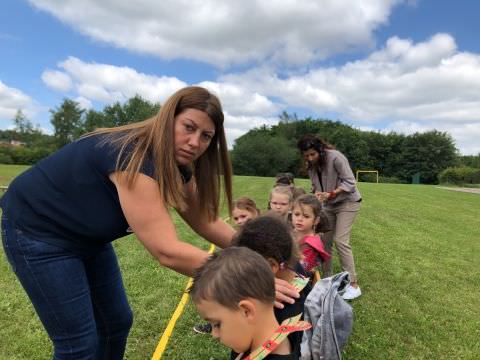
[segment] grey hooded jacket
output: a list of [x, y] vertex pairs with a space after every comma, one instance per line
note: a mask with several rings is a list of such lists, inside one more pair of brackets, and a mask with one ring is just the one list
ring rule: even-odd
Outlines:
[[341, 350], [346, 343], [352, 330], [353, 320], [353, 311], [351, 306], [340, 296], [339, 292], [343, 291], [349, 283], [349, 276], [348, 272], [342, 272], [331, 277], [325, 278], [318, 281], [306, 299], [304, 307], [304, 320], [312, 324], [312, 328], [304, 332], [301, 345], [301, 360], [332, 360], [341, 359]]

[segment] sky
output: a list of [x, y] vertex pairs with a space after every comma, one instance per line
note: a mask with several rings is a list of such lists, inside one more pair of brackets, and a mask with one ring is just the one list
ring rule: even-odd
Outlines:
[[225, 113], [225, 126], [229, 145], [233, 146], [235, 139], [257, 126], [277, 124], [283, 110], [298, 117], [325, 118], [341, 121], [358, 129], [409, 134], [435, 129], [450, 133], [461, 155], [480, 154], [480, 22], [476, 19], [480, 13], [480, 2], [473, 0], [367, 0], [363, 1], [343, 0], [187, 0], [1, 0], [0, 5], [0, 129], [12, 128], [15, 113], [21, 109], [32, 122], [51, 134], [50, 110], [58, 108], [64, 98], [74, 99], [82, 108], [102, 110], [108, 104], [125, 101], [137, 94], [150, 101], [163, 103], [174, 91], [189, 85], [204, 86], [219, 96]]

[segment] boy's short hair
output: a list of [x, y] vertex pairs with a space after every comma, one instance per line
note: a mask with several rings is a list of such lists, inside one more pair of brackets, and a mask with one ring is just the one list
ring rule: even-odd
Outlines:
[[269, 213], [251, 220], [244, 225], [233, 238], [232, 245], [246, 247], [258, 253], [266, 259], [271, 258], [277, 261], [279, 264], [284, 263], [287, 265], [294, 265], [298, 260], [297, 250], [295, 246], [289, 225], [284, 220], [274, 213]]
[[204, 265], [197, 269], [193, 279], [193, 283], [189, 290], [193, 301], [197, 303], [203, 300], [215, 301], [223, 306], [232, 309], [236, 309], [240, 301], [249, 298], [255, 299], [264, 303], [273, 304], [275, 300], [275, 287], [274, 276], [268, 263], [262, 256], [247, 248], [243, 247], [230, 247], [210, 256]]

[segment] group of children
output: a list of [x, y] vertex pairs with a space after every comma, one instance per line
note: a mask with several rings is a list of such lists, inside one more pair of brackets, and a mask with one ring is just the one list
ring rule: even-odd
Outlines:
[[[323, 244], [318, 234], [327, 229], [326, 218], [322, 212], [321, 205], [314, 195], [294, 193], [294, 189], [288, 184], [280, 184], [276, 183], [270, 193], [267, 213], [262, 215], [252, 199], [245, 197], [239, 198], [234, 204], [232, 218], [238, 229], [231, 246], [214, 255], [197, 271], [190, 293], [199, 313], [210, 325], [196, 326], [196, 332], [209, 332], [232, 350], [231, 359], [298, 359], [300, 355], [300, 345], [304, 330], [311, 326], [303, 320], [304, 302], [312, 287], [312, 279], [317, 267], [324, 261], [329, 260], [330, 256], [324, 249]], [[275, 297], [275, 278], [283, 280], [293, 285], [301, 296], [292, 304], [283, 304], [282, 308], [274, 307]]]

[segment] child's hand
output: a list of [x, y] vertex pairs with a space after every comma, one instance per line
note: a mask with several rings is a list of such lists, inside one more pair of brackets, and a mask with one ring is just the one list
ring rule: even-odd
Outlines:
[[274, 306], [280, 309], [284, 308], [283, 302], [291, 304], [295, 303], [295, 299], [301, 297], [297, 290], [291, 284], [286, 281], [281, 279], [275, 278], [275, 283], [276, 297]]
[[316, 192], [315, 195], [320, 202], [326, 201], [328, 199], [329, 195], [329, 193], [327, 192]]

